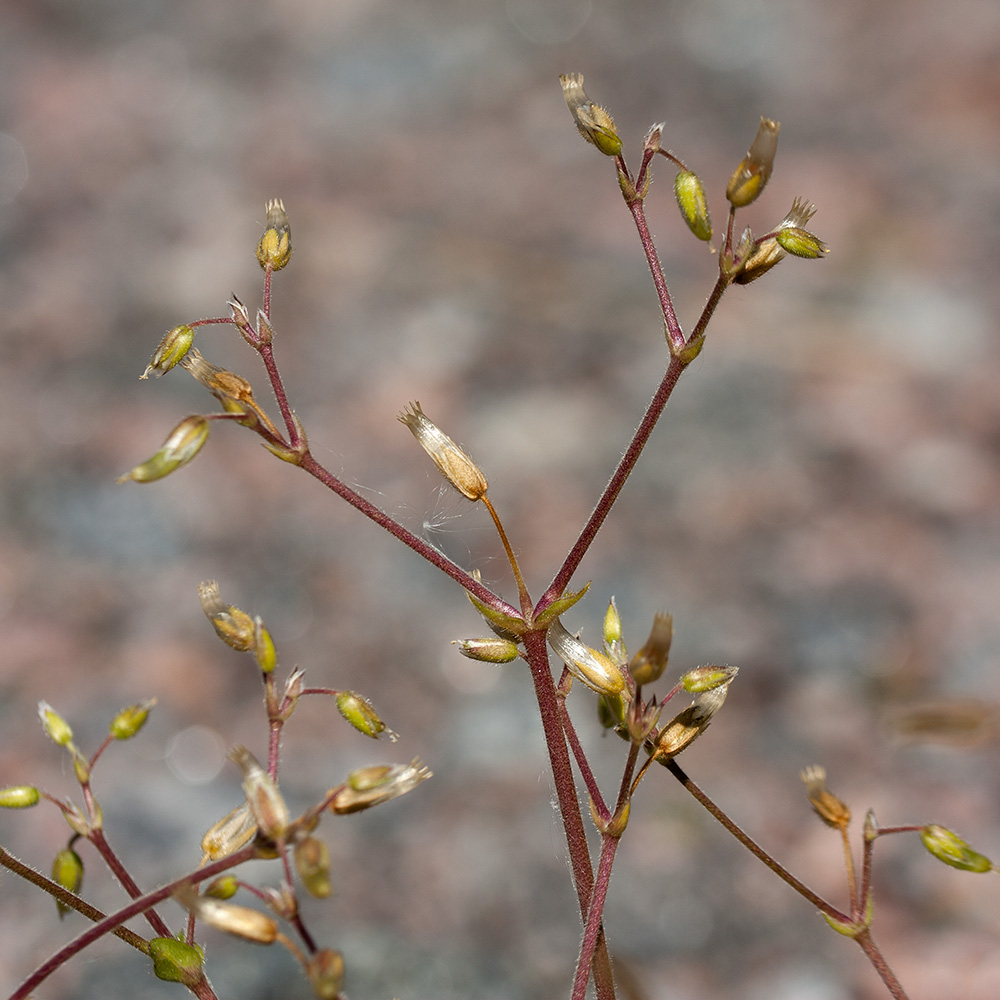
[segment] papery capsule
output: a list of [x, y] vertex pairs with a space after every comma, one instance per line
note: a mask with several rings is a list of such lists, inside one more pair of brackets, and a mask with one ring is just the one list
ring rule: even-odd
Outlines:
[[380, 765], [360, 769], [350, 773], [347, 784], [339, 788], [330, 805], [331, 811], [337, 814], [347, 814], [368, 808], [407, 793], [423, 781], [432, 776], [432, 772], [417, 758], [406, 765]]
[[447, 480], [469, 500], [478, 501], [487, 493], [488, 483], [484, 475], [468, 454], [434, 424], [423, 412], [418, 401], [413, 403], [398, 416], [399, 421], [409, 428], [418, 442], [424, 449]]
[[583, 74], [562, 74], [559, 78], [566, 102], [578, 130], [583, 137], [607, 156], [617, 156], [621, 153], [622, 143], [617, 131], [612, 117], [605, 109], [594, 103], [588, 98], [583, 86], [584, 79]]
[[848, 806], [828, 790], [826, 783], [826, 769], [819, 765], [812, 765], [802, 771], [800, 776], [806, 787], [807, 796], [814, 811], [824, 823], [833, 828], [844, 830], [850, 822], [851, 812]]
[[205, 417], [198, 415], [190, 415], [178, 424], [171, 432], [159, 450], [149, 459], [118, 478], [117, 483], [123, 483], [129, 481], [144, 483], [159, 480], [187, 464], [197, 455], [209, 437], [209, 422]]
[[174, 898], [199, 920], [217, 929], [254, 943], [265, 944], [273, 943], [278, 935], [278, 924], [273, 918], [261, 911], [199, 895], [193, 887], [188, 884], [180, 887], [174, 892]]
[[254, 649], [256, 637], [256, 623], [250, 615], [235, 606], [227, 604], [221, 599], [218, 581], [210, 580], [201, 582], [198, 587], [198, 595], [203, 611], [221, 640], [233, 649], [244, 653]]
[[204, 856], [203, 861], [215, 861], [232, 854], [251, 840], [257, 832], [257, 826], [248, 803], [244, 802], [208, 829], [202, 839], [201, 846]]
[[637, 684], [650, 684], [659, 679], [667, 665], [673, 634], [673, 616], [666, 613], [657, 613], [647, 641], [629, 661], [629, 671]]
[[568, 632], [560, 621], [551, 624], [547, 633], [549, 645], [563, 661], [571, 674], [587, 686], [601, 694], [612, 696], [619, 694], [625, 688], [625, 681], [620, 666], [604, 654], [586, 645], [577, 637]]
[[754, 141], [731, 177], [726, 189], [726, 197], [735, 208], [745, 207], [753, 202], [763, 190], [771, 174], [777, 147], [780, 123], [762, 116]]
[[254, 820], [261, 835], [269, 840], [278, 840], [284, 837], [290, 821], [289, 810], [275, 782], [246, 747], [238, 745], [230, 750], [227, 756], [240, 768], [243, 777], [242, 786]]

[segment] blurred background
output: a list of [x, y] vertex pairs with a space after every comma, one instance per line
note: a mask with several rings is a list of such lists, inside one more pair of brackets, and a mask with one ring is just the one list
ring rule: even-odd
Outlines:
[[[333, 854], [334, 898], [304, 904], [315, 937], [345, 952], [351, 998], [534, 998], [567, 995], [579, 939], [575, 903], [527, 671], [463, 661], [449, 641], [485, 631], [460, 589], [236, 427], [219, 426], [194, 464], [155, 486], [116, 485], [114, 478], [153, 453], [180, 418], [215, 404], [181, 369], [154, 383], [137, 380], [165, 329], [224, 313], [233, 292], [256, 310], [262, 277], [254, 256], [268, 197], [285, 199], [296, 252], [273, 286], [278, 362], [318, 459], [510, 599], [514, 586], [486, 515], [447, 488], [395, 415], [413, 399], [481, 463], [535, 595], [547, 586], [639, 420], [667, 360], [656, 298], [610, 162], [575, 134], [556, 76], [584, 72], [590, 96], [613, 112], [634, 168], [647, 127], [664, 120], [664, 142], [704, 178], [717, 225], [725, 219], [724, 185], [765, 114], [783, 123], [774, 178], [744, 219], [759, 232], [778, 222], [798, 195], [818, 204], [813, 229], [834, 248], [822, 263], [789, 259], [759, 282], [729, 292], [632, 480], [574, 582], [592, 590], [564, 621], [594, 643], [613, 594], [635, 650], [660, 609], [675, 614], [672, 674], [709, 662], [742, 668], [723, 712], [681, 763], [766, 848], [831, 900], [846, 900], [839, 839], [810, 813], [798, 771], [820, 762], [859, 822], [870, 806], [884, 825], [941, 821], [987, 853], [1000, 853], [996, 726], [1000, 653], [1000, 285], [1000, 6], [990, 0], [884, 2], [801, 0], [214, 1], [8, 0], [0, 14], [0, 620], [0, 784], [34, 782], [57, 796], [75, 793], [72, 771], [36, 723], [36, 701], [50, 700], [92, 753], [117, 708], [154, 694], [160, 701], [142, 737], [110, 749], [94, 775], [110, 841], [145, 887], [196, 865], [203, 830], [240, 801], [238, 775], [223, 751], [237, 741], [266, 756], [266, 733], [254, 665], [217, 642], [196, 601], [198, 581], [218, 578], [224, 598], [265, 619], [285, 670], [303, 666], [311, 684], [361, 690], [402, 738], [394, 745], [366, 741], [318, 699], [301, 706], [285, 731], [282, 788], [300, 809], [358, 765], [424, 758], [436, 776], [403, 800], [322, 825]], [[605, 925], [634, 997], [652, 1000], [843, 1000], [886, 996], [862, 955], [733, 843], [663, 771], [644, 781], [617, 861]], [[911, 836], [877, 843], [875, 936], [912, 997], [994, 998], [1000, 979], [1000, 901], [988, 882], [937, 865]], [[0, 992], [7, 992], [85, 923], [0, 872]], [[714, 280], [717, 259], [681, 225], [666, 162], [656, 164], [647, 210], [681, 321], [690, 328]], [[136, 953], [111, 940], [73, 961], [36, 993], [41, 998], [177, 996]], [[311, 995], [289, 954], [208, 934], [209, 971], [221, 997], [293, 999]], [[54, 808], [0, 816], [0, 843], [45, 871], [68, 832]], [[617, 786], [624, 745], [599, 733], [586, 691], [570, 702], [609, 796]], [[208, 327], [197, 340], [204, 355], [247, 376], [271, 403], [253, 353], [226, 327]], [[86, 846], [86, 894], [106, 910], [123, 899]], [[934, 708], [933, 739], [903, 739], [913, 706]]]

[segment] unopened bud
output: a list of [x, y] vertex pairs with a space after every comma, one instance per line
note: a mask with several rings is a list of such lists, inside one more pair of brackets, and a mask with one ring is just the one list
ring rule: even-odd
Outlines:
[[272, 199], [266, 203], [266, 228], [257, 246], [256, 255], [261, 267], [265, 269], [278, 270], [286, 266], [291, 256], [290, 226], [283, 202], [279, 199]]
[[266, 674], [272, 672], [277, 664], [277, 658], [275, 646], [270, 634], [263, 624], [261, 619], [258, 615], [254, 620], [254, 629], [253, 652], [261, 671]]
[[261, 835], [269, 840], [281, 840], [287, 831], [290, 820], [289, 811], [275, 782], [246, 747], [238, 745], [229, 750], [228, 756], [240, 769], [243, 777], [242, 786], [254, 820]]
[[202, 838], [201, 847], [204, 854], [204, 860], [215, 861], [232, 854], [252, 839], [258, 830], [248, 802], [244, 802], [211, 827]]
[[808, 259], [816, 259], [825, 256], [829, 251], [829, 246], [813, 234], [799, 227], [788, 226], [779, 229], [775, 237], [780, 246], [789, 253], [795, 256]]
[[814, 811], [824, 823], [833, 828], [844, 830], [850, 822], [851, 814], [849, 807], [841, 800], [830, 792], [826, 785], [826, 771], [821, 765], [811, 765], [803, 770], [800, 776], [806, 787], [807, 796]]
[[149, 364], [140, 378], [147, 379], [151, 374], [156, 377], [160, 377], [175, 366], [185, 355], [192, 346], [195, 332], [191, 326], [185, 324], [175, 327], [164, 336], [155, 351]]
[[452, 640], [452, 644], [457, 646], [460, 653], [468, 658], [480, 661], [499, 664], [511, 662], [519, 656], [519, 650], [517, 644], [512, 641], [498, 637], [486, 637], [472, 639]]
[[930, 824], [923, 827], [920, 834], [924, 846], [935, 858], [956, 869], [979, 873], [990, 871], [993, 867], [990, 859], [972, 849], [967, 843], [951, 831], [937, 824]]
[[109, 727], [110, 735], [117, 740], [126, 740], [136, 735], [144, 725], [157, 700], [154, 696], [120, 710], [112, 720]]
[[82, 785], [88, 784], [90, 779], [90, 764], [86, 757], [74, 746], [69, 748], [73, 763], [75, 776], [78, 782]]
[[233, 897], [239, 889], [239, 881], [236, 875], [230, 874], [226, 874], [216, 878], [203, 887], [202, 891], [205, 896], [216, 899], [225, 900]]
[[202, 896], [188, 883], [174, 891], [174, 898], [199, 920], [210, 926], [253, 943], [270, 944], [278, 937], [278, 924], [272, 917], [260, 911]]
[[199, 598], [203, 611], [208, 618], [220, 639], [233, 649], [243, 653], [254, 649], [256, 634], [256, 624], [249, 614], [222, 601], [218, 581], [211, 580], [200, 583], [198, 587]]
[[168, 937], [149, 940], [149, 954], [153, 961], [154, 976], [164, 981], [177, 982], [192, 988], [204, 981], [203, 965], [205, 955], [201, 947]]
[[[52, 878], [57, 884], [71, 892], [77, 894], [82, 884], [84, 871], [82, 860], [76, 852], [68, 847], [59, 851], [54, 860], [52, 868]], [[56, 902], [60, 917], [64, 916], [72, 908], [57, 898]]]
[[378, 715], [370, 701], [353, 691], [340, 691], [336, 697], [337, 707], [340, 713], [356, 730], [372, 738], [377, 738], [386, 728], [385, 724]]
[[37, 804], [41, 795], [36, 787], [28, 785], [9, 786], [0, 790], [0, 808], [28, 808]]
[[345, 969], [344, 959], [340, 952], [327, 948], [323, 948], [316, 951], [310, 958], [306, 967], [306, 972], [315, 997], [319, 1000], [335, 1000], [339, 997]]
[[588, 98], [583, 86], [584, 79], [583, 74], [562, 74], [559, 78], [566, 102], [578, 130], [583, 137], [607, 156], [619, 156], [622, 150], [622, 143], [610, 114], [603, 108], [595, 104]]
[[730, 179], [725, 196], [735, 208], [742, 208], [752, 203], [762, 192], [771, 174], [777, 147], [780, 123], [762, 116], [757, 134], [748, 151]]
[[205, 417], [198, 415], [190, 415], [178, 424], [171, 432], [159, 450], [147, 461], [136, 466], [131, 470], [117, 479], [118, 484], [130, 481], [141, 483], [151, 482], [163, 478], [191, 461], [198, 453], [209, 437], [209, 422]]
[[622, 620], [613, 596], [609, 602], [603, 623], [602, 632], [606, 650], [619, 647], [623, 639]]
[[667, 665], [673, 634], [673, 616], [665, 613], [657, 613], [649, 636], [645, 644], [632, 658], [629, 663], [629, 670], [636, 683], [641, 685], [653, 683], [659, 679]]
[[675, 198], [685, 222], [694, 235], [702, 241], [710, 241], [712, 236], [712, 228], [707, 201], [703, 185], [699, 177], [690, 171], [682, 170], [675, 175], [674, 186]]
[[326, 843], [317, 837], [309, 836], [296, 843], [294, 853], [296, 869], [306, 890], [315, 898], [326, 898], [332, 893], [332, 886], [330, 875], [330, 851]]
[[406, 765], [384, 765], [362, 768], [351, 773], [346, 784], [338, 790], [330, 805], [331, 811], [337, 814], [347, 814], [371, 807], [407, 793], [423, 781], [432, 776], [432, 772], [417, 758]]
[[625, 688], [625, 681], [620, 666], [604, 654], [586, 645], [577, 637], [568, 632], [558, 620], [549, 627], [547, 634], [549, 645], [563, 661], [571, 674], [587, 686], [601, 694], [613, 696], [619, 694]]
[[680, 682], [685, 691], [694, 694], [706, 692], [731, 682], [737, 672], [737, 668], [730, 666], [699, 666], [687, 672], [681, 677]]
[[482, 472], [469, 456], [449, 437], [440, 430], [423, 412], [418, 401], [413, 403], [398, 416], [399, 421], [409, 428], [418, 442], [424, 449], [447, 480], [469, 500], [478, 501], [487, 493], [488, 483]]
[[44, 700], [39, 702], [38, 713], [46, 734], [56, 745], [66, 747], [71, 745], [73, 732], [67, 722]]

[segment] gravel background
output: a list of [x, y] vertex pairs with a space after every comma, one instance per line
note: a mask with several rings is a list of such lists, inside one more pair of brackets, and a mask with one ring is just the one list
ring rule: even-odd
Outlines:
[[[267, 746], [254, 670], [214, 639], [195, 600], [198, 580], [220, 578], [225, 597], [267, 620], [285, 667], [304, 666], [312, 683], [363, 690], [403, 738], [394, 746], [365, 742], [321, 703], [304, 704], [286, 730], [283, 788], [298, 807], [361, 763], [424, 757], [436, 776], [400, 802], [323, 825], [334, 855], [335, 898], [305, 905], [316, 938], [345, 950], [351, 998], [526, 998], [566, 996], [580, 931], [526, 671], [466, 663], [448, 642], [483, 630], [458, 589], [234, 428], [219, 428], [196, 463], [158, 486], [116, 486], [115, 477], [151, 453], [178, 419], [209, 404], [182, 371], [156, 383], [136, 381], [164, 329], [224, 311], [231, 292], [255, 304], [261, 276], [253, 255], [267, 197], [285, 198], [296, 254], [274, 285], [279, 363], [318, 458], [508, 596], [513, 586], [485, 514], [449, 492], [394, 415], [413, 398], [480, 461], [535, 593], [548, 583], [635, 426], [666, 362], [656, 300], [609, 162], [576, 137], [555, 77], [582, 70], [591, 96], [615, 113], [632, 164], [650, 123], [666, 120], [665, 141], [703, 176], [719, 222], [722, 188], [764, 113], [783, 122], [776, 175], [746, 221], [766, 228], [801, 194], [820, 206], [813, 226], [835, 249], [824, 263], [785, 262], [762, 282], [733, 290], [578, 580], [594, 586], [566, 623], [596, 641], [606, 600], [614, 593], [635, 649], [660, 608], [676, 615], [675, 668], [725, 661], [742, 667], [724, 712], [683, 763], [719, 803], [820, 892], [844, 899], [838, 839], [810, 814], [797, 773], [819, 761], [859, 819], [870, 806], [884, 824], [939, 820], [1000, 855], [1000, 801], [993, 730], [1000, 652], [1000, 352], [995, 262], [1000, 252], [1000, 6], [990, 0], [672, 2], [288, 0], [8, 0], [0, 11], [0, 635], [0, 784], [34, 781], [59, 796], [73, 792], [72, 774], [38, 729], [34, 704], [45, 697], [71, 720], [84, 749], [96, 747], [114, 709], [154, 693], [161, 701], [142, 739], [109, 751], [94, 778], [111, 840], [146, 886], [195, 864], [202, 831], [240, 799], [224, 746]], [[608, 903], [607, 930], [637, 999], [843, 1000], [886, 995], [861, 955], [735, 846], [665, 775], [651, 775], [636, 802]], [[932, 864], [913, 839], [895, 838], [877, 850], [875, 935], [913, 998], [995, 998], [1000, 980], [1000, 898], [987, 882]], [[5, 993], [83, 924], [0, 873], [0, 992]], [[716, 261], [676, 220], [668, 170], [657, 170], [648, 208], [681, 320], [690, 325], [712, 283]], [[64, 968], [37, 996], [137, 1000], [179, 994], [113, 940]], [[209, 969], [221, 997], [297, 1000], [310, 994], [287, 954], [209, 935]], [[973, 698], [989, 718], [974, 745], [901, 744], [889, 721], [903, 706]], [[55, 809], [0, 817], [1, 842], [45, 870], [67, 833]], [[621, 745], [596, 733], [585, 694], [572, 701], [606, 788], [614, 790]], [[200, 338], [203, 353], [265, 385], [246, 346], [220, 326]], [[85, 849], [88, 894], [105, 909], [122, 899]]]

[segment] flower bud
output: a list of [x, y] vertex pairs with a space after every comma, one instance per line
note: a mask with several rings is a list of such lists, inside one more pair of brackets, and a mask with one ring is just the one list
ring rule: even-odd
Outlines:
[[432, 776], [432, 772], [416, 757], [407, 765], [384, 765], [367, 767], [352, 772], [348, 777], [348, 782], [338, 790], [331, 801], [330, 810], [336, 814], [347, 814], [371, 807], [407, 793], [423, 781]]
[[779, 245], [789, 253], [802, 258], [811, 259], [821, 258], [829, 252], [829, 246], [813, 234], [799, 227], [789, 226], [778, 229], [775, 237]]
[[622, 620], [613, 596], [610, 600], [603, 622], [602, 633], [606, 651], [619, 648], [623, 640]]
[[[82, 861], [78, 854], [70, 848], [66, 847], [59, 851], [54, 860], [52, 868], [52, 879], [59, 885], [77, 895], [82, 884], [84, 870]], [[57, 906], [60, 918], [72, 909], [65, 903], [57, 899]]]
[[306, 967], [306, 972], [315, 997], [319, 1000], [335, 1000], [339, 997], [345, 969], [344, 960], [340, 952], [327, 948], [320, 948], [310, 958]]
[[237, 851], [254, 837], [258, 829], [248, 803], [244, 802], [226, 816], [211, 826], [202, 838], [201, 847], [204, 854], [203, 862], [218, 860]]
[[199, 452], [209, 436], [209, 422], [205, 417], [198, 415], [190, 415], [178, 424], [171, 432], [159, 450], [147, 461], [138, 465], [117, 479], [118, 484], [130, 481], [141, 483], [149, 482], [161, 479], [191, 461]]
[[386, 728], [385, 724], [378, 715], [371, 703], [367, 699], [352, 691], [340, 691], [336, 697], [337, 708], [340, 713], [356, 730], [372, 738], [377, 738]]
[[260, 911], [202, 896], [189, 884], [184, 884], [174, 891], [174, 898], [199, 920], [212, 927], [254, 943], [271, 944], [276, 940], [278, 933], [278, 924], [272, 917]]
[[699, 177], [690, 171], [682, 170], [675, 175], [674, 186], [675, 198], [685, 222], [694, 235], [699, 239], [706, 242], [712, 239], [712, 228], [707, 201], [703, 185]]
[[935, 858], [956, 869], [979, 873], [990, 871], [993, 867], [991, 860], [975, 851], [963, 840], [951, 831], [937, 824], [930, 824], [923, 827], [920, 834], [924, 846]]
[[571, 674], [593, 690], [601, 694], [613, 696], [621, 693], [626, 685], [620, 666], [604, 654], [586, 645], [577, 637], [568, 632], [560, 621], [554, 621], [547, 631], [549, 645], [563, 661]]
[[203, 611], [208, 618], [220, 639], [233, 649], [242, 652], [250, 651], [255, 648], [256, 632], [256, 623], [245, 611], [222, 602], [218, 581], [211, 580], [200, 583], [198, 587], [198, 594]]
[[332, 885], [330, 877], [330, 849], [323, 840], [313, 836], [309, 836], [296, 843], [294, 851], [294, 858], [297, 871], [305, 888], [314, 898], [327, 898], [332, 893]]
[[447, 480], [469, 500], [478, 502], [486, 493], [489, 484], [482, 472], [469, 456], [431, 421], [424, 414], [418, 402], [414, 402], [398, 416], [399, 421], [409, 428], [418, 442], [424, 449]]
[[814, 811], [822, 821], [832, 828], [845, 830], [850, 822], [851, 812], [846, 804], [827, 790], [825, 769], [819, 765], [812, 765], [801, 772], [800, 777], [806, 786], [807, 796]]
[[90, 765], [87, 759], [74, 745], [69, 748], [73, 763], [75, 776], [78, 782], [82, 785], [88, 784], [90, 779]]
[[452, 640], [452, 644], [457, 646], [460, 653], [468, 658], [480, 661], [499, 664], [511, 662], [519, 656], [519, 650], [517, 644], [510, 640], [497, 637], [485, 637], [481, 638], [458, 640]]
[[238, 891], [239, 885], [239, 879], [233, 874], [226, 874], [218, 877], [205, 885], [202, 891], [205, 896], [216, 899], [225, 900], [231, 898]]
[[242, 786], [253, 817], [261, 836], [273, 841], [282, 839], [287, 831], [290, 820], [289, 811], [275, 782], [246, 747], [238, 745], [231, 749], [227, 756], [240, 768], [243, 776]]
[[9, 786], [0, 790], [0, 808], [28, 808], [37, 804], [40, 798], [39, 790], [33, 786], [22, 785], [20, 786]]
[[618, 135], [611, 115], [603, 108], [589, 100], [583, 87], [584, 78], [582, 74], [562, 74], [559, 78], [566, 102], [579, 132], [587, 141], [593, 144], [604, 154], [610, 156], [619, 156], [622, 150], [622, 142]]
[[685, 691], [694, 695], [712, 690], [722, 685], [731, 682], [737, 672], [737, 668], [730, 666], [699, 666], [685, 673], [681, 678], [680, 682]]
[[157, 702], [157, 697], [151, 697], [121, 710], [112, 720], [109, 727], [110, 735], [117, 740], [126, 740], [136, 735], [144, 725], [148, 718], [150, 712]]
[[291, 256], [290, 228], [287, 214], [282, 201], [278, 199], [271, 199], [266, 204], [266, 228], [257, 246], [256, 255], [261, 267], [265, 269], [278, 270], [286, 266]]
[[45, 733], [56, 745], [66, 747], [71, 745], [73, 735], [70, 726], [65, 721], [45, 700], [39, 702], [38, 711]]
[[153, 961], [153, 970], [156, 977], [164, 981], [181, 983], [190, 988], [203, 981], [204, 952], [201, 947], [172, 938], [161, 937], [149, 940], [149, 954]]
[[270, 634], [263, 624], [261, 619], [258, 615], [254, 620], [254, 629], [253, 652], [261, 671], [266, 674], [272, 672], [277, 664], [276, 648]]
[[726, 196], [734, 208], [742, 208], [752, 203], [762, 192], [771, 174], [777, 147], [780, 123], [762, 116], [757, 134], [747, 153], [731, 177], [727, 187]]
[[636, 683], [640, 685], [654, 683], [662, 674], [667, 665], [673, 634], [673, 622], [672, 615], [664, 613], [657, 613], [649, 636], [643, 647], [634, 655], [629, 663], [629, 670]]
[[185, 324], [176, 327], [169, 331], [162, 339], [140, 379], [147, 379], [151, 374], [156, 377], [160, 377], [175, 366], [186, 354], [193, 344], [195, 332], [191, 326]]

